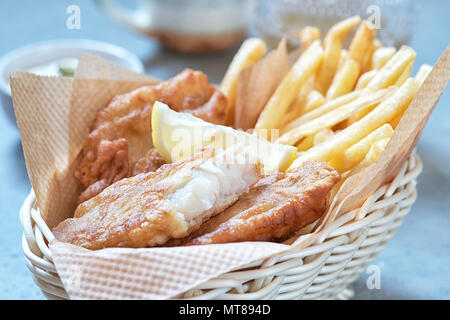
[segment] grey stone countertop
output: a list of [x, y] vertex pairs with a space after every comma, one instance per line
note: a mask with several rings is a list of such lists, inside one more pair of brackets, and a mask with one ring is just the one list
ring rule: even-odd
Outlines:
[[[411, 211], [397, 233], [374, 263], [381, 269], [381, 288], [369, 290], [366, 283], [370, 273], [364, 273], [355, 283], [356, 299], [450, 299], [450, 106], [450, 89], [447, 88], [430, 119], [418, 144], [418, 151], [423, 159], [424, 169], [418, 180], [418, 198]], [[64, 38], [87, 38], [105, 41], [121, 46], [137, 54], [144, 61], [147, 74], [166, 79], [187, 67], [203, 70], [213, 82], [219, 82], [234, 53], [233, 49], [221, 54], [202, 56], [185, 56], [164, 50], [154, 41], [137, 35], [114, 24], [100, 12], [93, 1], [85, 0], [42, 1], [18, 0], [14, 1], [3, 1], [0, 5], [0, 56], [14, 49], [33, 42]], [[19, 209], [30, 188], [18, 130], [7, 118], [4, 112], [0, 114], [0, 210], [2, 217], [0, 224], [0, 299], [44, 299], [43, 295], [33, 282], [31, 274], [25, 265], [21, 249], [21, 239], [22, 231], [18, 216]], [[409, 45], [417, 51], [415, 71], [421, 63], [433, 64], [449, 43], [450, 20], [448, 16], [450, 9], [450, 2], [445, 0], [423, 1], [412, 26], [414, 33]], [[81, 30], [70, 30], [66, 28], [66, 8], [73, 4], [80, 5], [82, 16]]]

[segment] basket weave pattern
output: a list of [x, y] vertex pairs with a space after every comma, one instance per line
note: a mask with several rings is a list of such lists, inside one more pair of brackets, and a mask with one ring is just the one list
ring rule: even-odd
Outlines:
[[[358, 208], [342, 215], [327, 228], [326, 232], [315, 244], [303, 249], [292, 249], [287, 252], [253, 263], [238, 270], [224, 274], [217, 278], [208, 281], [185, 293], [177, 298], [200, 299], [350, 299], [354, 293], [349, 285], [360, 275], [386, 245], [403, 221], [416, 199], [416, 179], [423, 168], [420, 159], [414, 152], [392, 182], [381, 187]], [[22, 245], [26, 263], [33, 275], [33, 279], [48, 299], [69, 299], [54, 265], [51, 253], [47, 245], [54, 237], [40, 215], [33, 192], [31, 192], [21, 208], [20, 217], [24, 231], [22, 239]]]

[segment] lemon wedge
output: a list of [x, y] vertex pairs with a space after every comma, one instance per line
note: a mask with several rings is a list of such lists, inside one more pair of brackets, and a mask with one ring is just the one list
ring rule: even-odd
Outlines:
[[295, 159], [296, 155], [296, 148], [292, 146], [272, 143], [256, 135], [224, 126], [210, 123], [193, 116], [187, 113], [177, 112], [171, 109], [165, 104], [157, 101], [153, 106], [151, 123], [152, 127], [152, 137], [154, 146], [167, 162], [173, 162], [193, 155], [195, 152], [204, 147], [213, 146], [216, 148], [227, 148], [236, 144], [240, 144], [246, 146], [250, 153], [258, 162], [263, 164], [265, 174], [277, 171], [285, 171]]

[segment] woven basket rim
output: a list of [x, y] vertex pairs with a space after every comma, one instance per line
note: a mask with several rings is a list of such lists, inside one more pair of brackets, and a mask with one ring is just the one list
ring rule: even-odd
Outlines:
[[[350, 211], [342, 215], [331, 223], [320, 238], [316, 242], [305, 248], [298, 248], [292, 247], [283, 253], [274, 255], [220, 276], [216, 279], [210, 280], [195, 288], [199, 290], [213, 288], [224, 288], [222, 294], [227, 297], [226, 291], [230, 283], [239, 288], [238, 282], [245, 280], [256, 272], [252, 269], [248, 270], [245, 269], [258, 267], [259, 277], [275, 273], [282, 273], [294, 266], [294, 262], [307, 256], [318, 255], [336, 248], [344, 248], [348, 240], [348, 233], [364, 230], [369, 226], [378, 222], [383, 215], [381, 208], [387, 204], [383, 197], [389, 196], [390, 205], [396, 205], [396, 196], [400, 199], [407, 194], [415, 193], [416, 178], [422, 170], [422, 164], [419, 156], [414, 151], [405, 163], [393, 181], [378, 188], [364, 203], [361, 207]], [[40, 214], [33, 189], [31, 189], [20, 210], [20, 220], [23, 227], [22, 246], [27, 266], [33, 274], [35, 281], [49, 299], [64, 299], [68, 298], [53, 262], [51, 253], [47, 243], [54, 239], [54, 236]], [[308, 273], [308, 268], [312, 269], [324, 262], [318, 259], [301, 270]], [[349, 297], [350, 292], [347, 288], [343, 288], [341, 293], [337, 297]], [[270, 285], [275, 286], [282, 280], [278, 279]], [[398, 191], [400, 186], [406, 186], [405, 190]], [[273, 288], [268, 286], [264, 289], [268, 292]], [[415, 194], [411, 203], [415, 202]], [[250, 297], [245, 292], [245, 298]], [[368, 215], [369, 209], [373, 211]], [[238, 296], [233, 295], [233, 300]]]

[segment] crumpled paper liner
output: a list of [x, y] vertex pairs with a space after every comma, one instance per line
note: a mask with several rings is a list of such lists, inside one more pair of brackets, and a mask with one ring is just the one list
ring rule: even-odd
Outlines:
[[19, 71], [10, 80], [14, 106], [18, 127], [21, 135], [27, 169], [39, 206], [42, 216], [51, 229], [64, 219], [72, 216], [77, 203], [77, 198], [81, 191], [81, 186], [75, 178], [73, 174], [79, 162], [78, 157], [98, 109], [108, 103], [115, 95], [128, 92], [142, 86], [155, 84], [159, 81], [147, 76], [138, 74], [105, 61], [97, 57], [81, 56], [76, 77], [43, 77]]
[[275, 243], [247, 243], [221, 244], [192, 247], [125, 249], [112, 248], [95, 251], [91, 251], [77, 246], [55, 241], [51, 243], [51, 250], [55, 264], [69, 296], [73, 299], [164, 299], [173, 297], [202, 283], [207, 279], [213, 278], [230, 271], [236, 267], [245, 265], [252, 261], [256, 261], [286, 249], [286, 245]]
[[[80, 187], [73, 175], [81, 148], [97, 110], [106, 104], [114, 95], [125, 92], [146, 84], [155, 83], [155, 79], [133, 73], [96, 58], [82, 57], [75, 78], [59, 78], [41, 77], [19, 71], [11, 79], [12, 94], [18, 126], [21, 134], [28, 173], [38, 201], [40, 211], [47, 224], [52, 227], [67, 217], [72, 216]], [[219, 275], [290, 249], [290, 245], [264, 242], [249, 242], [229, 244], [186, 247], [133, 249], [129, 248], [114, 248], [92, 251], [54, 240], [49, 244], [56, 268], [71, 299], [161, 299], [174, 297], [202, 283]], [[450, 46], [441, 57], [406, 112], [385, 151], [376, 163], [347, 180], [337, 194], [329, 210], [313, 233], [300, 237], [292, 245], [299, 248], [308, 246], [316, 241], [334, 219], [348, 210], [355, 208], [383, 183], [392, 179], [411, 152], [430, 114], [443, 91], [450, 76]], [[245, 71], [249, 81], [258, 81], [253, 72], [265, 77], [272, 75], [257, 70], [265, 67], [256, 65]], [[249, 87], [258, 87], [253, 83], [247, 83]], [[264, 96], [268, 92], [258, 92]]]
[[142, 81], [146, 82], [148, 81], [158, 83], [160, 80], [145, 74], [140, 74], [129, 70], [105, 60], [98, 56], [82, 55], [80, 58], [79, 63], [76, 69], [75, 74], [75, 78], [93, 78], [98, 79], [119, 80], [123, 80]]

